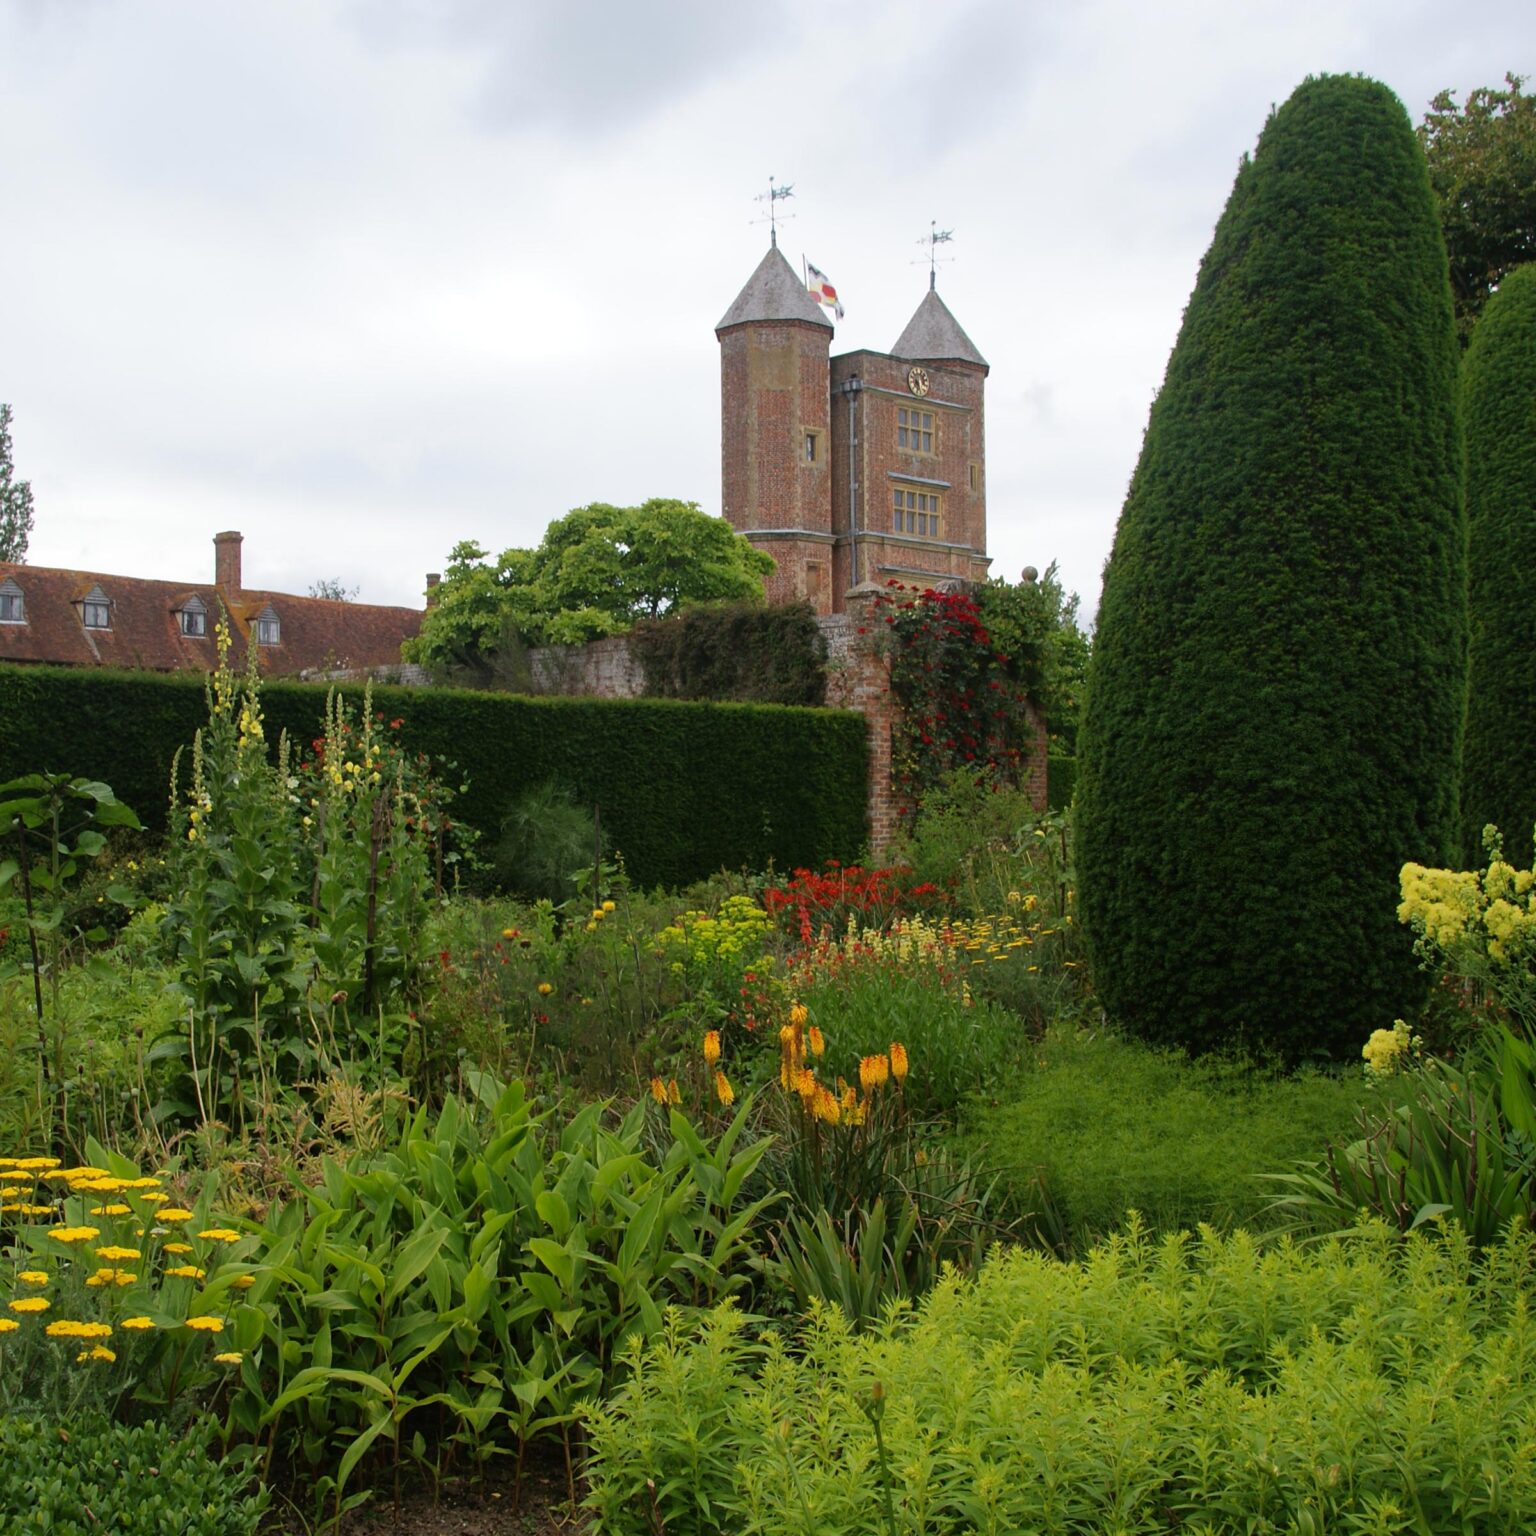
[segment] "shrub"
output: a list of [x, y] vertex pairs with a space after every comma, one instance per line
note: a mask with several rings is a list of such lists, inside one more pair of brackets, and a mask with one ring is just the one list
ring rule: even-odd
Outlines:
[[1357, 1074], [1341, 1078], [1311, 1073], [1288, 1079], [1216, 1058], [1193, 1063], [1176, 1051], [1153, 1049], [1115, 1035], [1057, 1026], [1039, 1042], [1031, 1065], [971, 1116], [966, 1137], [1023, 1194], [1042, 1182], [1077, 1244], [1114, 1229], [1135, 1209], [1158, 1231], [1209, 1222], [1221, 1226], [1255, 1221], [1269, 1202], [1270, 1190], [1258, 1177], [1278, 1170], [1294, 1159], [1314, 1156], [1326, 1140], [1351, 1137], [1357, 1111], [1381, 1096]]
[[827, 644], [810, 605], [802, 602], [765, 608], [755, 603], [690, 606], [658, 619], [641, 621], [631, 633], [631, 647], [641, 660], [647, 697], [750, 702], [818, 707], [825, 703]]
[[[399, 743], [411, 753], [425, 752], [467, 786], [454, 814], [491, 842], [516, 795], [551, 778], [570, 786], [583, 805], [599, 805], [604, 828], [637, 884], [680, 885], [726, 868], [814, 866], [829, 856], [854, 858], [866, 838], [867, 723], [852, 712], [664, 700], [532, 699], [436, 688], [374, 688], [374, 706], [401, 722]], [[159, 831], [172, 758], [205, 719], [202, 678], [0, 664], [0, 778], [68, 762], [72, 772], [102, 776]], [[262, 686], [268, 736], [307, 742], [320, 733], [327, 689], [283, 681]], [[336, 689], [354, 709], [362, 702], [363, 688]], [[72, 728], [82, 718], [93, 722], [89, 733]]]
[[1536, 771], [1532, 768], [1530, 743], [1536, 736], [1536, 696], [1531, 687], [1532, 656], [1536, 653], [1536, 376], [1536, 266], [1516, 269], [1500, 283], [1472, 336], [1463, 364], [1462, 387], [1467, 439], [1467, 481], [1470, 662], [1463, 786], [1464, 854], [1475, 857], [1485, 824], [1496, 824], [1517, 856], [1529, 854], [1536, 821]]
[[1012, 1249], [995, 1258], [973, 1282], [951, 1275], [921, 1304], [858, 1336], [836, 1309], [815, 1309], [792, 1344], [773, 1332], [755, 1341], [738, 1312], [718, 1309], [694, 1336], [680, 1322], [628, 1352], [629, 1380], [591, 1417], [591, 1507], [604, 1533], [694, 1536], [748, 1530], [771, 1536], [912, 1530], [944, 1536], [966, 1533], [1196, 1532], [1214, 1536], [1266, 1531], [1523, 1532], [1536, 1520], [1536, 1479], [1527, 1450], [1536, 1434], [1536, 1340], [1527, 1317], [1532, 1240], [1525, 1232], [1475, 1262], [1461, 1239], [1399, 1241], [1378, 1225], [1306, 1250], [1285, 1243], [1264, 1251], [1247, 1235], [1175, 1235], [1155, 1243], [1135, 1227], [1071, 1264]]
[[72, 1419], [66, 1428], [12, 1415], [0, 1417], [0, 1518], [10, 1536], [93, 1536], [101, 1531], [123, 1536], [255, 1536], [270, 1496], [265, 1488], [252, 1488], [250, 1472], [237, 1460], [217, 1453], [215, 1422], [204, 1418], [189, 1428], [153, 1422], [130, 1427], [91, 1417]]
[[1078, 755], [1077, 810], [1082, 911], [1097, 989], [1111, 1017], [1150, 1040], [1208, 1050], [1233, 1045], [1298, 1061], [1318, 1053], [1350, 1056], [1369, 1030], [1401, 1013], [1420, 992], [1408, 940], [1392, 924], [1391, 899], [1403, 860], [1442, 858], [1456, 838], [1455, 779], [1464, 686], [1464, 563], [1453, 333], [1445, 257], [1422, 157], [1403, 107], [1381, 84], [1336, 76], [1306, 81], [1266, 125], [1253, 160], [1244, 163], [1203, 264], [1152, 416], [1106, 570]]

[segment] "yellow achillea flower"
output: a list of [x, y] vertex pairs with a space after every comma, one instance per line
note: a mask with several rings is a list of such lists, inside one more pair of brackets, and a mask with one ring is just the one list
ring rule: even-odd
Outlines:
[[92, 1207], [88, 1213], [93, 1216], [119, 1216], [131, 1214], [131, 1209], [127, 1204], [115, 1203], [109, 1205]]
[[213, 1358], [216, 1363], [231, 1365], [240, 1364], [243, 1357], [241, 1352], [235, 1351], [217, 1353]]
[[169, 1207], [156, 1212], [156, 1219], [165, 1222], [185, 1222], [193, 1219], [193, 1211], [178, 1207]]
[[44, 1312], [50, 1308], [51, 1303], [48, 1299], [40, 1297], [30, 1297], [11, 1300], [8, 1304], [9, 1309], [14, 1312], [24, 1314]]
[[719, 1102], [724, 1106], [728, 1107], [734, 1102], [735, 1094], [732, 1086], [723, 1071], [717, 1071], [715, 1075], [715, 1089]]
[[100, 1268], [85, 1281], [86, 1285], [92, 1288], [110, 1286], [122, 1287], [134, 1284], [137, 1280], [138, 1276], [122, 1269], [110, 1268]]
[[97, 1258], [116, 1263], [140, 1259], [141, 1255], [139, 1250], [116, 1246], [107, 1246], [96, 1249]]
[[89, 1350], [80, 1352], [76, 1358], [76, 1363], [97, 1362], [111, 1363], [116, 1361], [117, 1357], [114, 1351], [101, 1345], [96, 1345]]
[[206, 1271], [193, 1265], [183, 1265], [167, 1268], [164, 1272], [166, 1276], [176, 1278], [199, 1279], [205, 1278]]
[[5, 1318], [0, 1318], [0, 1334], [3, 1334], [15, 1331], [21, 1326], [15, 1319]]
[[195, 1316], [185, 1319], [185, 1326], [198, 1331], [216, 1334], [222, 1332], [224, 1328], [224, 1322], [219, 1318], [208, 1316]]
[[250, 1274], [243, 1274], [232, 1277], [229, 1281], [230, 1286], [243, 1290], [251, 1288], [255, 1283], [255, 1276]]
[[908, 1056], [904, 1045], [893, 1041], [890, 1046], [889, 1055], [889, 1062], [891, 1074], [900, 1085], [908, 1075], [909, 1067]]
[[31, 1157], [24, 1159], [14, 1160], [10, 1163], [11, 1167], [19, 1171], [43, 1171], [57, 1169], [60, 1165], [61, 1160], [54, 1157]]
[[139, 1331], [150, 1330], [156, 1326], [152, 1318], [144, 1315], [140, 1315], [121, 1319], [122, 1328]]
[[226, 1243], [234, 1243], [239, 1241], [241, 1236], [239, 1232], [226, 1228], [211, 1228], [199, 1232], [197, 1236], [201, 1239]]
[[46, 1326], [45, 1332], [50, 1337], [70, 1337], [85, 1340], [100, 1339], [110, 1337], [113, 1331], [111, 1327], [102, 1323], [67, 1320], [58, 1320]]
[[714, 1068], [721, 1058], [721, 1042], [719, 1030], [712, 1029], [705, 1032], [703, 1039], [702, 1054], [707, 1067]]
[[39, 1286], [49, 1284], [51, 1276], [46, 1272], [41, 1271], [28, 1270], [19, 1272], [17, 1278], [27, 1284]]

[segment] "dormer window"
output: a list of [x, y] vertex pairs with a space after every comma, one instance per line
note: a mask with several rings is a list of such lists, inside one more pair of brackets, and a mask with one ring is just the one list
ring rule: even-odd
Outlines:
[[80, 603], [82, 624], [86, 629], [106, 630], [111, 628], [111, 603], [100, 587], [96, 586]]
[[13, 624], [26, 624], [24, 596], [21, 589], [14, 579], [7, 577], [0, 585], [0, 623]]
[[256, 640], [259, 645], [268, 646], [278, 646], [281, 642], [281, 631], [279, 617], [269, 605], [259, 616], [256, 621]]
[[206, 627], [207, 610], [200, 599], [194, 596], [188, 599], [177, 612], [181, 634], [190, 637], [205, 637], [207, 632]]

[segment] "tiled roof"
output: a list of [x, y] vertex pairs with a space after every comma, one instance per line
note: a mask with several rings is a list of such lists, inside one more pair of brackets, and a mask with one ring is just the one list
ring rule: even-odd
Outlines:
[[[233, 665], [244, 666], [246, 644], [256, 619], [268, 610], [279, 620], [279, 643], [257, 647], [262, 672], [271, 676], [380, 667], [399, 663], [401, 643], [418, 632], [422, 615], [416, 610], [243, 589], [229, 594], [212, 585], [196, 585], [0, 562], [0, 583], [11, 578], [23, 593], [25, 623], [0, 623], [0, 661], [112, 666], [157, 670], [210, 670], [215, 660], [214, 628], [222, 603], [230, 618]], [[110, 628], [86, 630], [79, 605], [97, 587], [110, 605]], [[182, 634], [179, 612], [194, 596], [203, 603], [207, 617], [202, 636]]]
[[987, 368], [985, 360], [934, 289], [930, 288], [892, 350], [893, 356], [930, 361], [961, 361]]
[[823, 327], [831, 332], [833, 327], [821, 305], [812, 299], [805, 285], [776, 246], [772, 246], [716, 327], [717, 332], [747, 322], [792, 320]]

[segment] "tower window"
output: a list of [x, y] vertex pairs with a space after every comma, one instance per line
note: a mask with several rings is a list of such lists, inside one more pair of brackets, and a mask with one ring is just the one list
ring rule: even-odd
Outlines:
[[981, 464], [972, 461], [969, 466], [969, 488], [972, 494], [980, 493], [981, 488]]
[[815, 463], [818, 458], [818, 445], [817, 440], [818, 434], [814, 432], [806, 432], [804, 436], [804, 462], [809, 463]]
[[940, 536], [940, 498], [937, 494], [897, 488], [893, 492], [893, 528], [895, 532], [936, 539]]
[[898, 406], [897, 441], [898, 448], [917, 453], [932, 454], [934, 450], [934, 412]]

